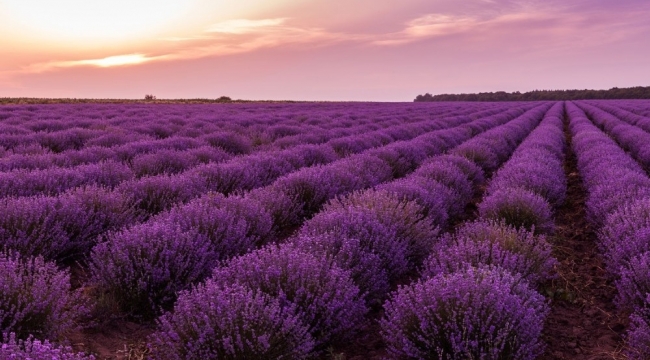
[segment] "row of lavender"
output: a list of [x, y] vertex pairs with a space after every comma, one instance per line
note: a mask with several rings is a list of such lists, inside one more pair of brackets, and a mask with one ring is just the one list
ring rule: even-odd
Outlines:
[[[397, 105], [370, 105], [344, 106], [311, 104], [284, 106], [279, 110], [273, 107], [236, 105], [223, 107], [203, 106], [189, 106], [185, 108], [170, 106], [139, 107], [135, 106], [65, 106], [3, 107], [0, 111], [0, 153], [4, 156], [27, 154], [59, 154], [68, 156], [55, 156], [50, 159], [65, 163], [66, 157], [76, 158], [74, 150], [92, 148], [97, 151], [131, 143], [140, 143], [140, 148], [151, 150], [143, 145], [152, 141], [154, 148], [160, 140], [176, 137], [194, 139], [199, 143], [221, 146], [236, 153], [249, 152], [254, 148], [265, 148], [272, 143], [281, 148], [295, 144], [319, 143], [332, 136], [352, 135], [351, 130], [359, 125], [374, 126], [384, 123], [394, 125], [429, 120], [445, 115], [466, 114], [467, 108], [444, 106], [414, 107], [404, 111]], [[484, 109], [497, 106], [480, 106]]]
[[[470, 137], [470, 129], [482, 131], [509, 121], [515, 114], [505, 114], [479, 120], [467, 126], [429, 133], [410, 141], [382, 147], [323, 166], [308, 168], [292, 173], [267, 186], [240, 196], [224, 197], [220, 195], [209, 194], [190, 203], [160, 214], [149, 221], [120, 233], [94, 249], [91, 259], [96, 281], [103, 288], [116, 295], [123, 307], [138, 304], [137, 313], [155, 315], [158, 305], [172, 305], [176, 292], [205, 277], [215, 265], [215, 260], [223, 260], [249, 251], [270, 241], [286, 228], [294, 228], [320, 209], [323, 204], [339, 195], [374, 186], [412, 171], [428, 156], [438, 154]], [[147, 260], [152, 253], [179, 254], [153, 263]], [[177, 231], [176, 237], [163, 232], [155, 238], [167, 239], [151, 243], [152, 231], [162, 230]], [[170, 239], [180, 238], [183, 233], [192, 241], [186, 243]], [[189, 265], [193, 271], [186, 270]], [[156, 275], [162, 271], [164, 276]], [[125, 293], [126, 288], [132, 293]]]
[[[617, 303], [622, 311], [631, 311], [632, 326], [628, 335], [629, 357], [635, 359], [647, 359], [650, 355], [650, 250], [650, 238], [648, 230], [650, 226], [650, 179], [646, 171], [649, 162], [641, 142], [649, 135], [640, 129], [647, 120], [605, 104], [578, 102], [567, 104], [571, 130], [574, 137], [573, 149], [577, 157], [579, 170], [588, 193], [587, 209], [590, 220], [599, 230], [599, 247], [604, 255], [608, 270], [615, 282], [618, 290]], [[597, 128], [607, 131], [609, 136]]]
[[[46, 320], [47, 327], [40, 329], [40, 334], [55, 336], [65, 329], [70, 320], [70, 314], [83, 314], [87, 309], [87, 305], [83, 303], [82, 298], [78, 292], [68, 293], [68, 296], [63, 296], [70, 285], [64, 285], [67, 281], [67, 274], [62, 274], [55, 271], [53, 266], [45, 266], [41, 259], [31, 260], [26, 263], [18, 258], [16, 254], [6, 255], [4, 259], [5, 268], [9, 271], [13, 271], [18, 279], [27, 272], [27, 277], [32, 277], [39, 278], [38, 282], [43, 283], [55, 283], [59, 285], [58, 290], [54, 292], [48, 287], [43, 287], [39, 288], [42, 293], [43, 299], [36, 308], [27, 303], [19, 297], [14, 300], [14, 308], [21, 308], [22, 314], [30, 318], [30, 311], [36, 311], [37, 308], [47, 313], [42, 314]], [[204, 234], [195, 234], [190, 231], [178, 232], [174, 227], [178, 228], [182, 225], [172, 221], [166, 223], [172, 225], [170, 229], [164, 229], [164, 225], [161, 230], [153, 226], [147, 227], [146, 225], [140, 227], [144, 231], [135, 231], [127, 230], [127, 233], [136, 238], [141, 234], [141, 239], [146, 240], [147, 244], [152, 244], [151, 239], [157, 239], [157, 234], [162, 235], [163, 240], [169, 242], [169, 238], [165, 235], [181, 235], [178, 242], [183, 246], [188, 244], [197, 245], [196, 239], [203, 239], [211, 233], [214, 235], [222, 236], [221, 230], [232, 233], [242, 233], [242, 226], [244, 235], [254, 239], [256, 234], [250, 234], [251, 229], [264, 229], [265, 225], [268, 232], [269, 221], [258, 221], [258, 224], [249, 223], [247, 227], [245, 220], [255, 216], [256, 214], [245, 207], [247, 200], [250, 205], [251, 203], [250, 199], [239, 197], [226, 198], [214, 195], [213, 199], [204, 199], [204, 203], [208, 203], [212, 200], [217, 200], [227, 203], [235, 204], [230, 207], [230, 217], [239, 210], [239, 217], [235, 216], [235, 221], [226, 224], [224, 228], [218, 229], [203, 228]], [[392, 158], [393, 161], [392, 166], [385, 167], [384, 175], [388, 178], [392, 177], [394, 173], [409, 172], [407, 159], [412, 162], [415, 161], [412, 166], [417, 166], [419, 158], [444, 150], [445, 142], [451, 141], [456, 143], [463, 140], [453, 140], [453, 135], [466, 138], [467, 136], [471, 136], [472, 131], [482, 131], [493, 126], [506, 122], [512, 118], [513, 114], [510, 114], [504, 117], [494, 117], [490, 120], [476, 123], [464, 128], [462, 131], [455, 130], [454, 133], [451, 129], [447, 135], [441, 133], [432, 135], [404, 145], [412, 147], [426, 145], [424, 141], [428, 139], [431, 142], [428, 151], [433, 153], [428, 154], [426, 153], [413, 156], [406, 156], [400, 153], [396, 148], [378, 149], [374, 156], [378, 159], [385, 158], [388, 164]], [[356, 161], [351, 161], [346, 166], [336, 165], [324, 170], [317, 172], [316, 174], [325, 175], [329, 172], [337, 170], [342, 173], [354, 170], [357, 166], [372, 166], [378, 164], [378, 161], [369, 161], [367, 163], [361, 160], [369, 160], [360, 158]], [[189, 264], [181, 257], [170, 256], [169, 251], [163, 251], [159, 253], [142, 254], [148, 260], [144, 261], [145, 265], [152, 257], [160, 259], [164, 266], [165, 261], [171, 263], [189, 266], [194, 266], [194, 264]], [[292, 208], [299, 210], [295, 216], [302, 216], [306, 214], [310, 211], [310, 207], [305, 205], [307, 199], [291, 197], [291, 192], [284, 195], [293, 201], [297, 201], [300, 205]], [[12, 314], [15, 316], [6, 316], [2, 322], [10, 321], [7, 327], [22, 330], [22, 336], [27, 335], [23, 332], [30, 330], [22, 329], [20, 325], [21, 319], [20, 314]], [[382, 181], [381, 177], [373, 179], [360, 177], [357, 181], [361, 187], [360, 188], [371, 186], [377, 181]], [[211, 207], [203, 208], [199, 204], [195, 221], [201, 222], [201, 213], [212, 209]], [[48, 269], [42, 273], [36, 274], [25, 271], [26, 264], [31, 264], [28, 268]], [[169, 268], [162, 266], [152, 273], [148, 275], [160, 276], [160, 272], [169, 272]], [[355, 189], [343, 187], [335, 190], [331, 195], [332, 196]], [[274, 187], [271, 185], [269, 195], [275, 195], [284, 188], [279, 186]], [[163, 294], [160, 301], [164, 303], [166, 296], [175, 296], [174, 292], [177, 288], [170, 292], [169, 289], [163, 289], [163, 293], [168, 290], [168, 295]], [[181, 272], [173, 274], [171, 276], [194, 276], [195, 275]], [[203, 248], [191, 248], [193, 254], [196, 254], [196, 250], [204, 249], [209, 242], [203, 242]], [[313, 178], [313, 176], [306, 176], [302, 178], [296, 177], [298, 184], [305, 179]], [[174, 211], [166, 215], [170, 219], [174, 218]], [[149, 278], [149, 276], [145, 276], [140, 279], [139, 283]], [[136, 301], [132, 303], [136, 308], [141, 305]], [[126, 244], [125, 251], [128, 253], [130, 244]], [[299, 191], [303, 190], [302, 186], [294, 187]], [[137, 249], [130, 254], [139, 254]], [[324, 202], [328, 198], [324, 198], [317, 201]], [[328, 179], [323, 179], [323, 184], [327, 183]], [[152, 291], [152, 295], [157, 296], [156, 291]], [[51, 304], [55, 296], [56, 304]], [[118, 233], [115, 237], [119, 238], [122, 233]], [[283, 219], [275, 217], [276, 222]], [[146, 246], [140, 250], [148, 250]], [[180, 216], [180, 210], [175, 213]], [[166, 230], [170, 230], [171, 233], [165, 233]], [[364, 173], [361, 170], [358, 176]], [[521, 111], [515, 111], [515, 113], [521, 113]], [[441, 145], [444, 149], [438, 149]], [[188, 239], [187, 243], [182, 239]], [[33, 264], [40, 261], [38, 265]], [[152, 230], [147, 233], [147, 229]], [[216, 210], [220, 210], [218, 206]], [[222, 211], [222, 214], [227, 212]]]
[[[230, 159], [232, 155], [244, 152], [241, 148], [246, 146], [228, 134], [211, 137], [210, 143], [202, 140], [188, 137], [173, 137], [151, 141], [147, 140], [131, 142], [113, 147], [101, 147], [95, 146], [77, 151], [70, 151], [55, 155], [14, 155], [0, 159], [0, 165], [8, 170], [19, 168], [12, 171], [0, 173], [1, 196], [26, 196], [38, 194], [55, 194], [69, 188], [93, 183], [113, 187], [124, 181], [138, 177], [185, 172], [198, 165], [208, 163], [207, 169], [197, 170], [200, 174], [212, 170], [214, 163], [223, 162]], [[461, 115], [434, 120], [424, 120], [402, 124], [395, 124], [395, 119], [391, 118], [383, 123], [384, 127], [372, 124], [352, 128], [352, 135], [338, 132], [324, 138], [325, 143], [321, 145], [289, 147], [286, 151], [276, 150], [272, 152], [266, 151], [258, 156], [236, 157], [228, 163], [251, 165], [266, 164], [276, 157], [295, 162], [304, 153], [322, 153], [321, 157], [341, 157], [353, 152], [392, 141], [411, 138], [419, 132], [470, 121], [470, 117]], [[481, 112], [471, 111], [464, 113], [478, 116], [492, 114], [501, 110], [489, 110]], [[29, 171], [31, 167], [46, 167], [37, 171]], [[58, 163], [62, 166], [51, 166]], [[151, 181], [148, 177], [144, 182]]]
[[[543, 351], [543, 344], [540, 338], [548, 308], [543, 297], [534, 290], [552, 277], [555, 261], [551, 256], [551, 249], [543, 234], [552, 231], [551, 206], [562, 204], [566, 191], [566, 182], [563, 169], [564, 141], [562, 126], [563, 106], [559, 102], [544, 117], [541, 123], [512, 154], [512, 149], [501, 153], [502, 158], [512, 156], [494, 175], [479, 206], [480, 219], [463, 225], [452, 235], [443, 236], [433, 247], [421, 270], [421, 280], [398, 290], [385, 307], [386, 315], [382, 322], [382, 334], [390, 352], [396, 358], [422, 359], [437, 358], [483, 358], [534, 359]], [[480, 162], [482, 170], [488, 174], [503, 162]], [[486, 154], [490, 148], [484, 148], [479, 152]]]
[[[18, 146], [11, 147], [11, 142], [5, 144], [0, 149], [4, 156], [0, 158], [0, 170], [7, 171], [17, 169], [41, 169], [55, 166], [66, 167], [109, 160], [123, 162], [135, 167], [134, 171], [138, 174], [140, 164], [146, 159], [139, 159], [133, 164], [135, 156], [151, 156], [159, 151], [180, 151], [209, 146], [221, 149], [230, 154], [247, 154], [253, 151], [279, 149], [308, 144], [320, 144], [339, 137], [355, 135], [394, 126], [433, 120], [433, 115], [421, 111], [403, 119], [392, 113], [388, 115], [379, 111], [358, 112], [354, 115], [348, 115], [349, 119], [331, 118], [329, 122], [334, 128], [316, 128], [312, 125], [296, 122], [293, 118], [296, 114], [290, 119], [279, 119], [277, 123], [263, 127], [264, 131], [272, 133], [266, 146], [259, 145], [251, 136], [247, 128], [227, 129], [233, 125], [227, 122], [220, 125], [220, 130], [210, 130], [201, 122], [196, 123], [190, 111], [187, 126], [197, 129], [198, 133], [193, 136], [177, 131], [165, 137], [139, 136], [130, 132], [122, 126], [130, 123], [106, 124], [97, 120], [91, 123], [93, 127], [102, 126], [105, 133], [97, 138], [85, 139], [73, 139], [71, 134], [57, 132], [53, 133], [45, 132], [43, 136], [50, 136], [45, 143], [52, 143], [50, 147], [63, 149], [74, 146], [64, 144], [69, 141], [82, 149], [69, 149], [53, 153], [46, 145], [30, 146], [25, 134], [14, 134], [13, 137]], [[469, 107], [461, 111], [441, 112], [434, 117], [437, 118], [468, 114]], [[320, 112], [313, 111], [311, 118], [323, 116]], [[132, 118], [129, 122], [141, 125], [138, 118]], [[71, 131], [83, 129], [76, 126]], [[338, 146], [345, 149], [345, 143]], [[209, 126], [215, 126], [215, 120]], [[57, 113], [55, 108], [51, 113]]]
[[[43, 255], [48, 259], [73, 260], [80, 255], [87, 254], [99, 235], [111, 230], [116, 230], [137, 222], [151, 215], [198, 197], [207, 192], [209, 187], [191, 186], [197, 182], [180, 175], [155, 178], [160, 181], [137, 182], [143, 186], [133, 188], [129, 196], [120, 191], [93, 187], [80, 188], [55, 197], [34, 197], [5, 199], [0, 205], [3, 209], [0, 224], [0, 237], [7, 247], [21, 251], [25, 255]], [[434, 131], [420, 136], [410, 141], [401, 141], [336, 161], [310, 152], [293, 154], [294, 160], [302, 155], [304, 162], [315, 158], [323, 160], [296, 164], [297, 168], [320, 163], [330, 164], [306, 168], [273, 182], [277, 177], [296, 169], [282, 156], [269, 156], [264, 163], [252, 161], [211, 168], [211, 174], [216, 188], [225, 194], [235, 190], [247, 190], [271, 183], [268, 188], [253, 192], [248, 197], [265, 204], [274, 216], [277, 228], [282, 228], [296, 221], [314, 206], [348, 187], [360, 186], [373, 179], [359, 179], [355, 177], [368, 170], [365, 175], [374, 174], [377, 170], [373, 165], [383, 166], [384, 170], [375, 176], [399, 176], [427, 155], [423, 151], [441, 151], [456, 137], [461, 139], [481, 130], [491, 122], [504, 123], [523, 111], [514, 109], [455, 128], [452, 120], [448, 125], [453, 129]], [[305, 199], [305, 204], [294, 203], [292, 192], [301, 191], [304, 186], [312, 186], [321, 193], [312, 195], [315, 199]], [[331, 195], [325, 191], [335, 191]], [[134, 207], [134, 199], [138, 206]]]
[[[322, 351], [326, 346], [349, 340], [364, 319], [364, 304], [371, 307], [386, 299], [390, 288], [419, 266], [432, 249], [440, 227], [444, 227], [449, 216], [440, 216], [441, 211], [458, 216], [458, 203], [468, 203], [473, 195], [472, 182], [480, 182], [482, 171], [474, 163], [460, 156], [445, 155], [431, 158], [411, 176], [334, 200], [302, 227], [295, 238], [280, 246], [274, 245], [231, 260], [214, 270], [211, 278], [203, 285], [182, 294], [173, 311], [159, 319], [160, 331], [152, 336], [152, 349], [159, 358], [177, 359], [204, 356], [275, 358], [279, 349], [292, 358], [303, 358], [314, 352]], [[506, 158], [539, 121], [547, 107], [536, 110], [465, 143], [454, 149], [454, 153], [474, 153], [483, 149], [500, 158]], [[276, 318], [278, 309], [262, 315], [269, 332], [254, 331], [253, 324], [240, 325], [250, 306], [268, 306], [269, 300], [259, 301], [261, 294], [297, 306], [297, 320], [292, 320], [290, 327]], [[215, 299], [219, 306], [206, 316], [206, 299]], [[247, 334], [240, 344], [230, 344], [226, 340]], [[306, 324], [306, 329], [294, 326], [300, 319]], [[405, 337], [398, 334], [387, 338], [397, 341]], [[341, 270], [347, 271], [353, 283], [343, 275]], [[266, 340], [260, 343], [251, 333]], [[228, 319], [223, 326], [220, 321], [225, 315]], [[439, 340], [450, 334], [440, 334]], [[504, 143], [493, 141], [506, 138]], [[269, 342], [279, 347], [268, 347]], [[196, 331], [198, 322], [202, 331]]]
[[[284, 150], [264, 152], [233, 158], [221, 150], [203, 146], [197, 148], [187, 147], [188, 139], [174, 138], [167, 143], [180, 147], [176, 150], [161, 150], [150, 154], [137, 145], [131, 149], [144, 154], [133, 157], [131, 166], [115, 160], [101, 161], [96, 164], [81, 165], [68, 168], [58, 167], [32, 171], [18, 170], [0, 173], [0, 182], [3, 190], [0, 195], [9, 196], [55, 195], [71, 188], [87, 185], [98, 185], [113, 188], [123, 184], [125, 188], [138, 187], [151, 182], [159, 182], [174, 175], [179, 174], [186, 178], [188, 184], [197, 183], [197, 186], [214, 186], [218, 189], [228, 189], [229, 183], [224, 184], [219, 177], [233, 178], [230, 182], [238, 180], [237, 176], [241, 177], [242, 168], [264, 168], [268, 174], [276, 168], [286, 168], [285, 172], [310, 164], [330, 161], [375, 146], [379, 146], [393, 141], [409, 139], [425, 131], [441, 128], [441, 122], [428, 122], [397, 126], [358, 135], [349, 136], [333, 139], [322, 145], [304, 145]], [[447, 126], [453, 126], [470, 120], [463, 117], [450, 119]], [[263, 178], [262, 174], [252, 173], [251, 178], [259, 177]], [[137, 174], [146, 175], [140, 178]]]
[[[610, 102], [615, 106], [620, 109], [624, 109], [637, 115], [640, 115], [646, 117], [650, 117], [650, 108], [646, 101], [632, 100], [621, 100], [614, 102]], [[601, 101], [600, 104], [606, 103]]]

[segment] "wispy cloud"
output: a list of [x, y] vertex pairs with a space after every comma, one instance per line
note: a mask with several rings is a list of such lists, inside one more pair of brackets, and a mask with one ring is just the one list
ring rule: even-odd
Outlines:
[[301, 28], [297, 27], [269, 25], [274, 27], [271, 31], [266, 27], [263, 31], [261, 26], [249, 27], [245, 31], [241, 28], [238, 33], [212, 32], [216, 36], [207, 40], [203, 39], [194, 44], [183, 47], [165, 57], [166, 60], [193, 59], [212, 56], [221, 56], [252, 52], [263, 48], [286, 47], [309, 44], [309, 46], [320, 47], [353, 39], [345, 34], [332, 33], [320, 28]]
[[106, 68], [119, 66], [138, 65], [158, 61], [167, 61], [195, 59], [212, 56], [223, 56], [249, 52], [264, 48], [310, 44], [314, 46], [326, 46], [334, 42], [347, 41], [357, 38], [353, 35], [334, 33], [318, 28], [304, 28], [286, 25], [287, 18], [274, 18], [257, 20], [239, 19], [231, 20], [211, 25], [204, 32], [194, 36], [180, 37], [171, 37], [159, 39], [174, 45], [164, 51], [165, 55], [156, 55], [140, 53], [133, 54], [109, 56], [103, 58], [66, 61], [56, 61], [32, 64], [22, 69], [22, 73], [38, 73], [58, 69], [89, 66]]
[[247, 19], [236, 19], [218, 23], [209, 26], [206, 30], [208, 32], [230, 34], [244, 34], [275, 27], [283, 24], [288, 19], [284, 18], [276, 18], [272, 19], [251, 20]]
[[[372, 43], [376, 45], [397, 46], [419, 41], [462, 34], [468, 37], [490, 37], [499, 43], [499, 37], [522, 38], [534, 36], [537, 41], [557, 47], [579, 38], [581, 46], [591, 46], [619, 40], [626, 37], [630, 31], [635, 31], [639, 28], [628, 25], [635, 21], [629, 18], [636, 16], [633, 12], [619, 11], [617, 17], [612, 19], [610, 14], [602, 11], [577, 11], [566, 5], [554, 2], [544, 3], [532, 1], [515, 5], [506, 10], [487, 12], [479, 12], [467, 15], [454, 15], [442, 13], [431, 13], [408, 21], [402, 30], [377, 37]], [[480, 0], [487, 3], [494, 3], [494, 0]]]
[[479, 23], [479, 19], [475, 17], [463, 16], [457, 16], [442, 14], [427, 14], [427, 15], [414, 19], [408, 22], [403, 30], [399, 32], [385, 35], [373, 41], [374, 44], [381, 45], [400, 45], [412, 42], [424, 38], [447, 35], [460, 32], [469, 31]]
[[87, 66], [105, 68], [120, 66], [137, 65], [157, 60], [163, 59], [166, 56], [157, 56], [151, 57], [144, 54], [127, 54], [125, 55], [118, 55], [95, 59], [76, 60], [66, 61], [55, 61], [32, 64], [22, 69], [22, 72], [31, 73], [38, 73], [61, 68], [83, 67]]

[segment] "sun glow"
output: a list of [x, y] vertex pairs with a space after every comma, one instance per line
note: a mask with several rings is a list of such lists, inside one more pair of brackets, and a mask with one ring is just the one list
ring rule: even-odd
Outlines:
[[144, 55], [140, 54], [132, 54], [130, 55], [125, 55], [113, 56], [100, 59], [92, 60], [87, 60], [77, 61], [78, 65], [92, 65], [100, 67], [110, 67], [115, 66], [132, 65], [139, 64], [149, 61]]
[[22, 26], [30, 29], [38, 35], [59, 40], [114, 40], [131, 39], [154, 34], [163, 30], [172, 23], [177, 20], [194, 5], [196, 0], [113, 0], [107, 1], [83, 0], [0, 0], [0, 11]]

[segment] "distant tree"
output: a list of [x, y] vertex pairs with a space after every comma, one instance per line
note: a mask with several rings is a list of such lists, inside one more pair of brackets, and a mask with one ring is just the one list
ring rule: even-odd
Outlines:
[[146, 94], [144, 99], [147, 101], [149, 101], [156, 100], [156, 96], [155, 96], [151, 94]]
[[470, 94], [448, 94], [432, 95], [428, 93], [424, 95], [419, 95], [415, 98], [414, 102], [433, 101], [509, 101], [566, 100], [595, 99], [650, 99], [650, 87], [642, 87], [623, 88], [619, 88], [615, 87], [608, 90], [538, 90], [522, 93], [518, 91], [511, 93], [501, 91], [493, 92], [485, 92]]
[[218, 98], [215, 100], [218, 102], [230, 102], [233, 100], [230, 97], [226, 96], [222, 96]]

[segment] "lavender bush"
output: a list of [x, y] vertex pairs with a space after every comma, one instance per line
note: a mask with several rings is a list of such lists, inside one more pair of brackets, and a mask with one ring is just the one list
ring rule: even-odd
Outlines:
[[199, 196], [207, 191], [204, 184], [201, 179], [188, 175], [178, 175], [174, 176], [166, 175], [161, 175], [157, 176], [145, 177], [138, 179], [125, 182], [120, 185], [117, 190], [137, 203], [139, 209], [150, 215], [154, 215], [163, 211], [171, 209], [174, 205], [185, 203]]
[[299, 219], [309, 216], [318, 211], [325, 202], [339, 194], [351, 191], [360, 187], [361, 179], [354, 175], [346, 172], [339, 172], [329, 171], [320, 167], [314, 167], [290, 174], [286, 177], [280, 179], [271, 186], [273, 190], [285, 193], [287, 197], [293, 199], [296, 203], [292, 207], [299, 211], [291, 217]]
[[149, 319], [158, 314], [161, 309], [168, 309], [176, 299], [177, 292], [188, 288], [193, 284], [207, 277], [216, 262], [216, 255], [210, 241], [196, 231], [185, 231], [179, 226], [171, 223], [157, 222], [148, 222], [109, 235], [106, 241], [96, 246], [92, 250], [89, 267], [91, 274], [91, 282], [105, 297], [115, 300], [122, 312], [134, 318]]
[[58, 197], [13, 198], [0, 200], [0, 239], [5, 247], [16, 250], [25, 255], [41, 255], [48, 259], [62, 261], [78, 260], [81, 256], [86, 255], [95, 243], [98, 236], [107, 231], [117, 229], [137, 221], [140, 217], [131, 201], [120, 194], [96, 187], [85, 187], [72, 190]]
[[620, 172], [615, 169], [602, 169], [601, 175], [602, 179], [595, 180], [598, 181], [590, 187], [589, 196], [586, 202], [587, 211], [587, 218], [592, 222], [599, 225], [604, 225], [603, 222], [609, 215], [617, 211], [618, 208], [631, 205], [640, 199], [650, 198], [650, 180], [645, 174], [628, 172]]
[[421, 162], [427, 157], [427, 153], [422, 148], [411, 146], [409, 144], [397, 143], [369, 151], [368, 154], [380, 158], [390, 166], [392, 177], [398, 178], [406, 175], [416, 169]]
[[214, 133], [207, 134], [201, 137], [201, 138], [212, 146], [220, 148], [231, 154], [247, 154], [251, 152], [253, 147], [250, 139], [242, 135], [231, 132], [212, 132]]
[[459, 199], [460, 195], [454, 190], [436, 181], [416, 176], [411, 176], [382, 184], [376, 187], [376, 190], [383, 191], [392, 194], [404, 202], [414, 202], [421, 206], [423, 215], [430, 220], [433, 225], [441, 228], [445, 228], [450, 217], [450, 213], [453, 207], [455, 209], [459, 208]]
[[134, 174], [130, 168], [124, 164], [112, 161], [107, 161], [94, 164], [82, 165], [70, 168], [55, 167], [46, 169], [32, 171], [21, 169], [8, 172], [0, 172], [0, 197], [19, 196], [52, 195], [57, 195], [75, 187], [94, 185], [112, 188], [123, 182], [133, 178]]
[[78, 324], [88, 313], [87, 303], [80, 290], [71, 291], [69, 271], [58, 270], [55, 264], [46, 261], [41, 257], [23, 257], [3, 250], [0, 254], [0, 279], [2, 279], [0, 297], [0, 333], [15, 333], [17, 338], [25, 338], [29, 335], [42, 336], [48, 338], [55, 339], [76, 328]]
[[650, 250], [650, 198], [642, 198], [628, 205], [619, 207], [608, 216], [599, 232], [599, 243], [601, 250], [605, 253], [609, 269], [612, 273], [617, 274], [621, 266], [626, 265], [631, 257], [645, 251]]
[[272, 218], [273, 222], [273, 229], [277, 231], [281, 229], [291, 228], [297, 224], [301, 223], [303, 219], [301, 215], [303, 207], [301, 202], [297, 199], [297, 195], [290, 194], [277, 187], [267, 187], [254, 190], [246, 194], [245, 197], [254, 201], [260, 204]]
[[406, 246], [406, 253], [410, 268], [415, 268], [427, 256], [432, 244], [437, 238], [439, 231], [430, 219], [426, 217], [426, 212], [423, 207], [412, 201], [405, 201], [395, 194], [384, 190], [368, 190], [353, 193], [343, 198], [335, 199], [325, 206], [324, 211], [351, 211], [355, 209], [363, 209], [374, 213], [380, 222], [397, 231], [395, 241], [403, 242]]
[[501, 126], [491, 129], [467, 141], [455, 148], [452, 152], [453, 154], [463, 156], [471, 160], [482, 168], [485, 172], [490, 173], [495, 170], [512, 155], [515, 149], [526, 137], [541, 121], [546, 111], [551, 107], [547, 102], [534, 108]]
[[143, 216], [138, 210], [133, 200], [116, 191], [111, 191], [102, 187], [91, 186], [74, 189], [60, 196], [61, 204], [61, 210], [79, 208], [81, 212], [75, 213], [76, 217], [69, 216], [65, 219], [73, 222], [67, 222], [62, 219], [58, 220], [66, 227], [66, 232], [69, 236], [69, 244], [72, 249], [71, 259], [77, 259], [81, 256], [86, 256], [97, 242], [101, 235], [109, 231], [113, 231], [138, 222], [142, 220]]
[[329, 261], [301, 251], [290, 245], [267, 247], [228, 261], [222, 266], [215, 269], [211, 278], [217, 285], [239, 284], [277, 299], [284, 304], [292, 304], [296, 309], [298, 315], [314, 338], [317, 347], [321, 349], [332, 343], [340, 343], [350, 339], [363, 322], [367, 311], [362, 294], [352, 280], [349, 272], [335, 266]]
[[456, 167], [443, 160], [438, 162], [435, 157], [424, 165], [418, 168], [414, 175], [423, 177], [440, 183], [456, 191], [459, 195], [456, 201], [465, 204], [471, 202], [474, 192], [473, 184], [463, 170]]
[[482, 218], [503, 221], [509, 225], [517, 227], [523, 227], [529, 230], [533, 230], [538, 233], [551, 233], [554, 229], [554, 224], [550, 205], [545, 199], [538, 195], [527, 190], [519, 188], [499, 190], [487, 196], [479, 205], [479, 213]]
[[25, 340], [17, 340], [15, 332], [3, 336], [3, 340], [0, 344], [0, 358], [4, 359], [27, 360], [95, 360], [95, 356], [74, 352], [71, 347], [59, 346], [51, 343], [47, 340], [43, 341], [37, 340], [30, 336]]
[[272, 218], [259, 203], [250, 199], [235, 196], [227, 197], [220, 194], [211, 193], [182, 206], [176, 207], [171, 210], [156, 217], [155, 221], [177, 225], [183, 231], [193, 231], [209, 240], [216, 255], [220, 260], [243, 254], [266, 243], [272, 236]]
[[542, 296], [528, 287], [527, 283], [520, 278], [497, 268], [475, 268], [471, 267], [459, 272], [440, 275], [423, 282], [400, 288], [385, 305], [385, 317], [381, 320], [382, 336], [392, 357], [402, 359], [535, 359], [542, 353], [544, 346], [540, 338], [544, 323], [544, 319], [549, 310]]
[[[483, 170], [475, 163], [462, 156], [455, 155], [449, 154], [438, 156], [431, 160], [431, 163], [447, 164], [458, 169], [463, 172], [468, 180], [472, 182], [472, 187], [476, 189], [480, 185], [484, 183], [485, 179]], [[426, 164], [422, 166], [426, 166]]]
[[434, 246], [430, 256], [424, 263], [422, 278], [431, 278], [441, 274], [451, 274], [470, 266], [491, 265], [498, 266], [520, 276], [533, 285], [539, 285], [554, 276], [554, 267], [557, 262], [551, 255], [551, 247], [543, 235], [535, 235], [531, 232], [523, 229], [518, 229], [499, 222], [480, 220], [475, 222], [467, 223], [452, 236], [447, 236]]
[[377, 254], [372, 247], [373, 243], [369, 243], [369, 239], [362, 236], [358, 238], [350, 237], [332, 232], [326, 232], [314, 235], [302, 235], [292, 240], [296, 247], [317, 257], [325, 257], [341, 268], [349, 271], [352, 279], [365, 296], [366, 303], [370, 305], [380, 304], [387, 295], [390, 288], [388, 273], [385, 267], [386, 259], [391, 254]]
[[59, 259], [72, 250], [72, 245], [70, 241], [70, 234], [66, 230], [66, 224], [76, 224], [79, 220], [83, 221], [85, 215], [79, 203], [73, 202], [64, 205], [60, 198], [48, 197], [35, 197], [33, 198], [13, 198], [0, 200], [0, 239], [3, 247], [17, 251], [26, 256], [41, 255], [50, 260]]
[[[632, 360], [642, 360], [650, 358], [650, 310], [647, 306], [643, 308], [637, 309], [630, 317], [631, 323], [626, 338], [628, 347], [626, 355]], [[650, 294], [646, 295], [645, 304], [650, 304]]]
[[539, 149], [527, 149], [526, 152], [509, 161], [501, 168], [496, 173], [487, 190], [487, 193], [492, 193], [501, 189], [522, 188], [537, 194], [544, 198], [551, 204], [558, 206], [562, 204], [566, 196], [567, 185], [562, 160], [553, 158], [549, 152]]
[[362, 248], [366, 251], [377, 255], [381, 262], [381, 266], [391, 281], [396, 280], [408, 271], [409, 265], [408, 256], [408, 243], [399, 236], [395, 227], [381, 220], [376, 212], [366, 209], [347, 208], [347, 209], [322, 211], [313, 218], [306, 222], [299, 232], [299, 236], [304, 237], [327, 235], [340, 238], [358, 239]]
[[650, 252], [646, 251], [631, 258], [627, 264], [619, 269], [620, 277], [616, 282], [618, 293], [616, 300], [619, 307], [632, 310], [646, 307], [650, 307], [650, 304], [646, 303], [646, 298], [650, 291]]
[[477, 143], [470, 146], [464, 146], [454, 149], [452, 153], [454, 155], [461, 156], [471, 161], [481, 167], [484, 172], [491, 172], [498, 168], [499, 164], [500, 164], [498, 155], [493, 151], [489, 145]]
[[149, 337], [152, 358], [163, 360], [208, 359], [305, 359], [313, 355], [315, 343], [305, 324], [292, 306], [283, 305], [281, 301], [265, 294], [238, 285], [222, 286], [212, 281], [208, 282], [180, 295], [173, 312], [165, 314], [157, 320], [159, 330]]
[[169, 150], [165, 149], [152, 153], [141, 154], [134, 157], [131, 161], [131, 168], [138, 177], [180, 173], [200, 164], [213, 162], [217, 163], [228, 160], [231, 156], [226, 153], [222, 150], [207, 146], [203, 146], [198, 148], [186, 150]]

